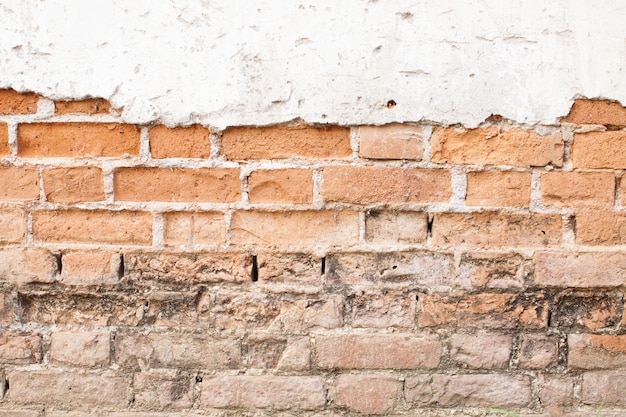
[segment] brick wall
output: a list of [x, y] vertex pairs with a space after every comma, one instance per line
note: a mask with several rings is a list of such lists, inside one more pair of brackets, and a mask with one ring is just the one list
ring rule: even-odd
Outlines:
[[493, 116], [476, 130], [426, 124], [374, 126], [311, 126], [233, 127], [220, 131], [196, 125], [183, 128], [126, 125], [104, 99], [56, 103], [45, 98], [3, 90], [0, 99], [0, 416], [115, 416], [182, 415], [229, 416], [484, 415], [487, 407], [503, 408], [531, 416], [591, 416], [601, 404], [604, 416], [626, 414], [626, 341], [624, 303], [626, 275], [626, 109], [612, 102], [578, 100], [559, 126], [521, 126]]

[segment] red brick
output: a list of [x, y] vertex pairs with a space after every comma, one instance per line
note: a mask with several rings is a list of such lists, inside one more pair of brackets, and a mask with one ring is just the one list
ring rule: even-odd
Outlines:
[[626, 371], [599, 371], [597, 372], [588, 372], [583, 374], [582, 387], [582, 402], [586, 404], [591, 404], [600, 405], [600, 409], [604, 406], [626, 406], [626, 397], [623, 389], [626, 384]]
[[343, 297], [339, 295], [327, 295], [323, 298], [318, 295], [294, 298], [287, 296], [251, 293], [223, 292], [216, 295], [212, 310], [216, 329], [268, 329], [282, 332], [337, 328], [343, 326]]
[[53, 243], [96, 243], [118, 245], [152, 245], [152, 217], [150, 213], [133, 211], [116, 212], [100, 210], [58, 210], [56, 211], [39, 211], [33, 213], [33, 235], [36, 240]]
[[19, 124], [18, 129], [18, 155], [24, 157], [121, 157], [125, 155], [138, 156], [140, 145], [140, 132], [138, 128], [132, 125], [111, 123], [34, 123], [32, 124]]
[[241, 343], [239, 339], [234, 337], [216, 337], [198, 334], [150, 333], [146, 334], [137, 333], [133, 334], [118, 334], [114, 342], [115, 362], [125, 368], [189, 368], [212, 369], [237, 369], [242, 366]]
[[57, 324], [92, 326], [135, 326], [144, 325], [144, 311], [145, 299], [135, 294], [124, 294], [123, 292], [109, 293], [98, 291], [90, 292], [86, 290], [73, 292], [61, 291], [53, 287], [43, 290], [18, 293], [19, 318], [22, 323]]
[[4, 90], [0, 90], [0, 114], [32, 114], [37, 112], [37, 105], [39, 98], [35, 93], [20, 93], [11, 89], [6, 89]]
[[568, 334], [568, 341], [569, 354], [568, 359], [568, 366], [572, 368], [583, 369], [613, 369], [626, 368], [626, 335], [604, 335], [582, 334]]
[[453, 128], [435, 128], [431, 140], [432, 162], [441, 163], [487, 165], [542, 166], [549, 165], [562, 166], [564, 146], [560, 133], [544, 136], [534, 132], [515, 128], [503, 130], [497, 127], [490, 127], [468, 130]]
[[0, 212], [0, 244], [15, 243], [20, 243], [24, 241], [27, 231], [27, 217], [25, 211], [14, 209], [2, 209]]
[[620, 181], [619, 192], [619, 204], [622, 208], [626, 208], [626, 178], [622, 177]]
[[57, 262], [55, 257], [47, 250], [40, 248], [31, 248], [19, 249], [4, 249], [0, 250], [0, 280], [13, 284], [20, 285], [31, 283], [50, 283], [55, 281], [57, 274]]
[[380, 285], [401, 284], [411, 284], [425, 286], [449, 286], [453, 279], [454, 267], [454, 260], [452, 255], [425, 251], [409, 252], [339, 253], [328, 254], [327, 258], [325, 279], [328, 284]]
[[541, 374], [538, 376], [539, 386], [539, 400], [544, 407], [557, 406], [569, 406], [573, 404], [574, 398], [574, 383], [571, 377], [559, 375], [545, 375]]
[[574, 141], [572, 147], [572, 162], [574, 168], [595, 168], [626, 169], [626, 131], [608, 131], [606, 132], [595, 132], [579, 133], [574, 135]]
[[427, 213], [423, 212], [393, 211], [377, 211], [371, 210], [366, 213], [366, 223], [365, 238], [368, 243], [379, 244], [415, 244], [425, 242], [427, 237]]
[[8, 140], [8, 127], [6, 123], [4, 123], [0, 122], [0, 157], [2, 157], [11, 154], [11, 151], [10, 146]]
[[250, 281], [252, 262], [250, 255], [241, 253], [211, 253], [197, 252], [184, 254], [168, 253], [128, 253], [124, 255], [125, 278], [135, 285], [143, 285], [163, 287], [189, 288], [189, 286], [202, 283], [206, 284], [227, 283], [241, 283]]
[[533, 247], [556, 246], [561, 242], [561, 216], [549, 214], [506, 214], [495, 212], [481, 212], [479, 213], [445, 213], [435, 214], [433, 225], [433, 234], [432, 241], [435, 246], [446, 247], [490, 248], [505, 247]]
[[352, 327], [358, 328], [363, 327], [385, 328], [388, 327], [414, 327], [415, 323], [416, 303], [416, 293], [410, 292], [388, 291], [382, 291], [368, 292], [360, 291], [352, 296]]
[[277, 169], [275, 170], [258, 170], [251, 173], [248, 179], [249, 200], [251, 204], [311, 204], [313, 201], [313, 174], [311, 170], [307, 169]]
[[259, 159], [280, 159], [296, 157], [315, 158], [348, 158], [352, 153], [350, 142], [350, 132], [348, 128], [334, 126], [316, 127], [301, 125], [297, 126], [249, 127], [234, 127], [226, 129], [222, 135], [222, 151], [226, 158], [232, 160]]
[[552, 314], [550, 324], [553, 327], [567, 328], [569, 330], [580, 329], [584, 331], [605, 329], [606, 330], [613, 329], [619, 322], [618, 308], [622, 303], [622, 294], [618, 292], [613, 293], [601, 291], [596, 289], [592, 293], [585, 291], [574, 291], [569, 289], [554, 296], [552, 304]]
[[163, 327], [174, 327], [178, 328], [185, 327], [201, 328], [210, 326], [209, 309], [210, 295], [200, 291], [192, 291], [176, 292], [153, 290], [148, 297], [147, 304], [148, 307], [144, 314], [145, 323], [152, 326]]
[[467, 182], [466, 205], [471, 206], [496, 207], [528, 207], [530, 202], [531, 186], [531, 174], [526, 172], [500, 172], [479, 171], [467, 173]]
[[531, 400], [531, 384], [528, 376], [522, 375], [479, 374], [465, 375], [452, 375], [434, 374], [407, 377], [405, 384], [405, 395], [406, 401], [416, 406], [467, 407], [485, 407], [490, 406], [508, 409], [514, 407], [527, 407]]
[[252, 334], [248, 339], [248, 367], [255, 369], [276, 369], [282, 371], [303, 371], [310, 368], [311, 354], [311, 347], [308, 337], [289, 337], [281, 335], [263, 335], [265, 334], [256, 335]]
[[322, 379], [316, 376], [219, 376], [217, 377], [204, 377], [201, 385], [200, 402], [200, 407], [258, 409], [256, 408], [311, 410], [323, 408], [326, 401], [325, 389]]
[[193, 400], [194, 378], [186, 374], [140, 372], [135, 374], [133, 386], [135, 394], [135, 406], [141, 409], [155, 409], [159, 410], [188, 409], [193, 406]]
[[149, 133], [150, 139], [150, 148], [152, 157], [156, 159], [169, 158], [210, 158], [211, 152], [210, 132], [208, 129], [196, 124], [189, 127], [169, 128], [163, 125], [160, 125], [150, 129]]
[[8, 379], [10, 384], [9, 397], [13, 403], [33, 405], [41, 404], [50, 405], [61, 405], [65, 407], [75, 407], [83, 409], [89, 409], [93, 407], [127, 407], [130, 400], [129, 394], [130, 380], [127, 376], [121, 375], [113, 372], [87, 373], [76, 371], [57, 371], [47, 370], [41, 371], [28, 370], [24, 371], [15, 371], [10, 374]]
[[586, 245], [622, 245], [626, 244], [626, 213], [622, 213], [611, 211], [589, 210], [580, 210], [576, 216], [576, 243]]
[[526, 295], [508, 294], [484, 293], [480, 294], [456, 294], [450, 295], [428, 294], [421, 295], [418, 307], [418, 327], [433, 327], [437, 326], [496, 329], [531, 328], [544, 328], [547, 324], [548, 306], [542, 296], [530, 294]]
[[524, 334], [521, 338], [520, 348], [518, 360], [521, 367], [528, 369], [546, 369], [556, 365], [558, 358], [558, 341], [556, 336], [551, 336], [540, 334]]
[[60, 363], [83, 367], [108, 367], [110, 360], [110, 334], [103, 332], [77, 332], [67, 331], [65, 332], [53, 332], [51, 336], [50, 349], [50, 356], [52, 361]]
[[37, 169], [25, 167], [0, 167], [0, 200], [38, 200], [40, 196], [39, 183], [39, 173]]
[[395, 409], [397, 395], [400, 385], [398, 379], [390, 376], [372, 375], [356, 375], [344, 374], [337, 378], [336, 385], [335, 404], [340, 407], [346, 407], [357, 412], [367, 414], [386, 414], [391, 412]]
[[512, 350], [512, 340], [511, 336], [491, 333], [477, 333], [475, 334], [455, 334], [450, 337], [450, 358], [455, 361], [465, 366], [473, 368], [496, 369], [502, 369], [508, 367], [510, 357]]
[[43, 175], [44, 189], [47, 200], [51, 202], [74, 203], [94, 201], [101, 201], [105, 200], [103, 175], [101, 169], [96, 167], [76, 167], [74, 168], [64, 168], [48, 169], [44, 170]]
[[56, 101], [54, 104], [56, 114], [88, 114], [92, 115], [97, 114], [110, 114], [110, 104], [107, 100], [100, 98], [92, 98], [90, 99], [71, 101]]
[[257, 255], [258, 269], [258, 278], [259, 282], [272, 283], [281, 283], [303, 285], [321, 285], [322, 281], [321, 267], [322, 261], [318, 256], [305, 253], [260, 253]]
[[442, 346], [439, 337], [435, 335], [416, 336], [412, 334], [350, 335], [345, 334], [341, 335], [316, 336], [317, 365], [324, 369], [416, 369], [420, 368], [431, 369], [435, 368], [439, 365], [442, 352]]
[[121, 269], [121, 258], [118, 253], [103, 251], [71, 251], [62, 254], [62, 271], [59, 278], [61, 282], [67, 285], [111, 285], [116, 284], [120, 281]]
[[566, 122], [571, 123], [582, 124], [621, 125], [626, 125], [626, 108], [622, 107], [618, 102], [613, 102], [605, 100], [576, 99], [569, 113], [565, 118], [561, 119], [561, 122]]
[[416, 126], [396, 124], [382, 126], [362, 126], [358, 128], [359, 150], [359, 154], [361, 158], [377, 159], [399, 159], [420, 160], [423, 158], [424, 150], [422, 139], [422, 128]]
[[489, 288], [522, 288], [524, 284], [524, 260], [521, 255], [514, 253], [472, 252], [462, 254], [456, 277], [457, 285], [464, 287]]
[[284, 248], [295, 247], [320, 247], [350, 246], [358, 244], [359, 228], [359, 216], [357, 212], [351, 211], [285, 211], [281, 212], [259, 211], [237, 211], [233, 213], [231, 221], [231, 244], [248, 246], [261, 245], [265, 248], [276, 247]]
[[225, 244], [226, 234], [226, 225], [223, 213], [215, 212], [171, 212], [162, 214], [165, 220], [164, 237], [164, 241], [165, 245], [221, 245]]
[[541, 187], [542, 199], [544, 206], [565, 207], [612, 207], [614, 202], [615, 177], [613, 173], [607, 172], [549, 172], [541, 174]]
[[[40, 417], [40, 415], [38, 411], [26, 410], [20, 410], [12, 409], [10, 410], [1, 410], [0, 413], [0, 417]], [[50, 415], [50, 417], [61, 417], [59, 416], [54, 416]], [[67, 414], [62, 417], [68, 417]], [[75, 416], [78, 417], [80, 416]]]
[[535, 284], [542, 286], [581, 287], [585, 288], [604, 287], [616, 287], [626, 285], [626, 253], [616, 252], [611, 253], [593, 252], [570, 253], [564, 252], [539, 252], [534, 255], [535, 265]]
[[437, 169], [403, 168], [395, 167], [365, 167], [343, 166], [330, 166], [323, 169], [323, 181], [320, 193], [323, 199], [328, 202], [341, 202], [357, 204], [383, 203], [388, 204], [415, 203], [448, 202], [451, 196], [451, 178], [449, 170]]
[[226, 203], [239, 201], [241, 197], [241, 186], [238, 169], [217, 168], [186, 169], [182, 168], [120, 168], [115, 171], [114, 178], [114, 192], [116, 201], [152, 201], [175, 202], [209, 202]]
[[8, 364], [23, 365], [27, 364], [40, 363], [42, 359], [42, 343], [40, 335], [26, 332], [6, 331], [0, 332], [0, 362], [4, 365]]

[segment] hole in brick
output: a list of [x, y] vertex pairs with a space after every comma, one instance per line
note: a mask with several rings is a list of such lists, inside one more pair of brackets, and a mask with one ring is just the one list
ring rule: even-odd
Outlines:
[[548, 309], [547, 316], [547, 327], [551, 327], [552, 325], [552, 312], [549, 310]]
[[251, 278], [253, 282], [257, 282], [258, 280], [258, 270], [257, 257], [258, 256], [254, 255], [252, 257], [252, 263]]
[[427, 234], [428, 236], [432, 236], [432, 233], [434, 221], [434, 216], [429, 216], [428, 220], [427, 221]]
[[118, 271], [117, 270], [118, 278], [120, 278], [121, 279], [124, 275], [124, 267], [125, 269], [124, 262], [124, 258], [123, 254], [120, 254], [120, 261]]
[[4, 384], [4, 389], [6, 393], [9, 389], [9, 380], [7, 379], [5, 379]]
[[321, 274], [323, 275], [325, 274], [326, 264], [326, 257], [322, 257], [321, 260]]
[[61, 274], [62, 270], [62, 254], [60, 253], [54, 255], [56, 262], [58, 274]]
[[419, 295], [415, 295], [415, 300], [418, 301], [419, 301]]
[[398, 104], [395, 102], [396, 101], [392, 99], [388, 101], [386, 105], [389, 109], [393, 108]]
[[196, 376], [195, 380], [197, 384], [198, 383], [199, 383], [203, 381], [203, 378], [200, 376]]

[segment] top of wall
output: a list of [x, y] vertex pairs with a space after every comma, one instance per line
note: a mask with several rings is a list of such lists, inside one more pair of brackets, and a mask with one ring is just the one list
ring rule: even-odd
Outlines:
[[169, 125], [197, 123], [215, 126], [272, 124], [299, 118], [312, 123], [381, 124], [396, 121], [430, 121], [474, 127], [494, 113], [522, 123], [552, 123], [567, 113], [575, 97], [611, 98], [626, 103], [626, 24], [626, 3], [620, 0], [497, 1], [355, 0], [280, 1], [276, 0], [224, 0], [189, 2], [180, 0], [165, 2], [112, 0], [96, 2], [37, 1], [6, 0], [0, 4], [0, 87], [40, 93], [54, 99], [107, 98], [115, 108], [123, 108], [123, 118], [132, 123], [150, 123], [158, 120]]

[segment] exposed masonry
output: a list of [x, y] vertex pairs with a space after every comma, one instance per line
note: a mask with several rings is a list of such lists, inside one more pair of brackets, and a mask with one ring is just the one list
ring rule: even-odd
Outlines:
[[[421, 124], [349, 127], [296, 125], [212, 130], [197, 126], [173, 129], [126, 125], [104, 100], [58, 103], [32, 95], [0, 91], [0, 355], [0, 416], [114, 415], [118, 416], [175, 415], [230, 416], [484, 415], [487, 407], [503, 408], [527, 416], [591, 416], [602, 403], [603, 415], [624, 415], [626, 406], [621, 388], [626, 381], [626, 341], [624, 303], [626, 279], [626, 190], [622, 179], [626, 165], [626, 109], [614, 103], [580, 100], [558, 126], [524, 126], [493, 116], [476, 130]], [[155, 159], [155, 152], [178, 157]]]

